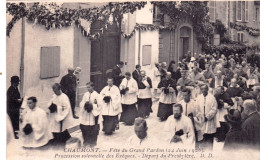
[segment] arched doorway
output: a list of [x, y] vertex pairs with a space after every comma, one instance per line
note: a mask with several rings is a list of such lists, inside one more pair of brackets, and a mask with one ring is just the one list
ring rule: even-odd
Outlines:
[[187, 54], [190, 50], [192, 54], [192, 31], [190, 27], [184, 26], [180, 28], [179, 33], [179, 50], [178, 59], [181, 61], [185, 54], [186, 56]]

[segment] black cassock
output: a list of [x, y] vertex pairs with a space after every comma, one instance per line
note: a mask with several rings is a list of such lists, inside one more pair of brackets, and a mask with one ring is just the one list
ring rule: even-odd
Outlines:
[[19, 101], [17, 100], [21, 98], [20, 93], [18, 89], [19, 88], [16, 88], [12, 86], [11, 85], [7, 91], [7, 112], [11, 120], [14, 131], [20, 130], [19, 129], [19, 120], [21, 104], [23, 103], [19, 102], [17, 102]]
[[[138, 98], [138, 102], [137, 100], [138, 106], [138, 114], [139, 116], [144, 118], [150, 116], [150, 113], [154, 112], [152, 110], [152, 98], [148, 98], [142, 99], [143, 98]], [[138, 89], [145, 89], [146, 87], [142, 82], [142, 77], [139, 77], [138, 82]], [[150, 78], [148, 77], [147, 76], [147, 81], [150, 86], [151, 89], [152, 87], [152, 82]]]
[[[173, 114], [173, 113], [172, 105], [174, 104], [165, 104], [160, 102], [159, 105], [157, 116], [158, 118], [159, 116], [162, 120], [166, 120], [169, 116]], [[161, 93], [167, 95], [170, 94], [169, 91], [169, 87], [172, 87], [175, 91], [176, 93], [176, 81], [175, 81], [171, 78], [169, 79], [162, 79], [160, 83], [158, 84], [158, 88], [160, 88], [164, 87], [165, 88], [162, 92], [164, 93]]]
[[124, 77], [125, 76], [119, 75], [122, 73], [120, 68], [117, 66], [115, 66], [112, 71], [112, 77], [114, 81], [114, 86], [115, 84], [118, 88], [119, 86], [120, 85], [122, 80]]
[[72, 75], [68, 74], [64, 76], [63, 76], [60, 83], [62, 92], [66, 94], [68, 96], [71, 106], [73, 114], [73, 116], [75, 115], [75, 111], [76, 97], [76, 93], [77, 79], [75, 75]]

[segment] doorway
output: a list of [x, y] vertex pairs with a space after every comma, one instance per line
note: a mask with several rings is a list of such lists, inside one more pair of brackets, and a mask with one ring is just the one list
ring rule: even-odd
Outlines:
[[[118, 25], [115, 23], [111, 25], [108, 25], [108, 28], [99, 39], [91, 41], [91, 60], [90, 79], [95, 85], [95, 90], [99, 92], [103, 89], [104, 86], [106, 86], [107, 77], [111, 75], [113, 67], [120, 61], [120, 34]], [[103, 22], [97, 21], [91, 24], [91, 33], [93, 33], [98, 32], [101, 27]]]
[[188, 52], [191, 51], [191, 29], [189, 27], [183, 26], [185, 27], [180, 28], [180, 41], [179, 45], [180, 44], [179, 48], [180, 48], [178, 56], [178, 59], [181, 60], [182, 60], [185, 54], [186, 56]]

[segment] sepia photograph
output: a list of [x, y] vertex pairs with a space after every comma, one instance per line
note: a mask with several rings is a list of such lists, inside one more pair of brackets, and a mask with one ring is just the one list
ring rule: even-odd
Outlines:
[[3, 92], [6, 96], [6, 137], [6, 160], [64, 160], [85, 159], [126, 160], [185, 159], [189, 160], [198, 159], [212, 160], [247, 159], [260, 160], [260, 1], [219, 1], [215, 0], [205, 1], [68, 1], [34, 1], [30, 0], [18, 1], [6, 0], [6, 12], [6, 70], [1, 71], [5, 76], [6, 88]]

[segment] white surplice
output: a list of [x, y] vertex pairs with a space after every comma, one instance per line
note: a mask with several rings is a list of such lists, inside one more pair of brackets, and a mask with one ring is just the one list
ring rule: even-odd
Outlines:
[[[197, 115], [199, 119], [202, 118], [203, 120], [201, 126], [202, 124], [202, 131], [203, 133], [212, 134], [216, 132], [216, 119], [217, 107], [217, 103], [215, 97], [211, 94], [209, 92], [205, 98], [203, 94], [198, 95], [198, 96], [196, 99], [196, 108], [199, 108], [200, 112], [198, 115], [197, 113]], [[209, 120], [206, 122], [204, 121], [204, 117], [205, 117]]]
[[[121, 95], [118, 87], [114, 85], [112, 87], [108, 86], [104, 87], [100, 93], [101, 98], [102, 102], [101, 101], [102, 109], [102, 115], [111, 116], [115, 116], [121, 113], [122, 112], [121, 99]], [[106, 96], [111, 96], [111, 101], [109, 103], [105, 103], [103, 99]]]
[[[69, 99], [66, 94], [62, 93], [59, 96], [55, 94], [54, 94], [48, 105], [49, 106], [53, 103], [57, 105], [57, 112], [51, 113], [50, 114], [50, 121], [51, 131], [54, 132], [58, 133], [62, 131], [62, 132], [79, 124], [74, 120], [72, 113], [71, 107]], [[62, 124], [61, 126], [61, 122], [62, 120]], [[62, 129], [61, 127], [62, 125]], [[61, 129], [63, 130], [60, 130]]]
[[46, 112], [37, 106], [33, 109], [29, 109], [25, 115], [24, 114], [22, 128], [23, 128], [27, 125], [25, 124], [30, 124], [32, 127], [32, 133], [28, 134], [30, 135], [25, 135], [24, 132], [22, 132], [22, 136], [23, 144], [24, 147], [33, 147], [31, 148], [39, 147], [43, 146], [48, 143], [49, 140], [53, 138], [53, 136], [50, 130], [49, 125], [48, 118]]
[[124, 104], [130, 105], [135, 103], [137, 102], [137, 98], [138, 86], [136, 80], [135, 80], [132, 78], [128, 80], [125, 78], [124, 78], [121, 83], [119, 87], [120, 89], [121, 90], [126, 88], [127, 87], [130, 89], [123, 95], [122, 96], [121, 103]]
[[181, 147], [189, 147], [194, 148], [195, 146], [195, 135], [192, 122], [190, 118], [184, 115], [183, 114], [179, 120], [177, 120], [175, 119], [173, 115], [169, 116], [166, 122], [164, 128], [165, 133], [166, 131], [167, 141], [170, 143], [171, 140], [175, 134], [175, 132], [180, 130], [182, 129], [184, 134], [181, 137], [180, 135], [181, 141], [176, 143], [171, 142], [171, 144]]
[[[95, 91], [91, 92], [93, 93], [87, 92], [85, 93], [83, 97], [81, 102], [80, 103], [80, 117], [79, 115], [80, 122], [81, 124], [91, 126], [95, 125], [95, 117], [99, 115], [98, 122], [99, 125], [102, 120], [100, 115], [102, 110], [101, 103], [100, 95]], [[92, 111], [88, 113], [85, 109], [84, 106], [86, 102], [90, 102], [93, 106], [93, 110]], [[96, 100], [97, 104], [94, 103]]]

